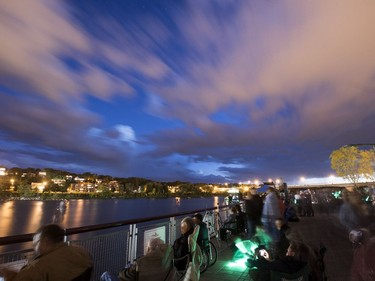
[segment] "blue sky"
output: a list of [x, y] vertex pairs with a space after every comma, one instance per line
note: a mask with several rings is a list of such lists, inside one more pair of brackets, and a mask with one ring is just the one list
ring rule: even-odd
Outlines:
[[298, 181], [299, 177], [320, 178], [331, 174], [329, 154], [347, 143], [374, 143], [375, 61], [375, 1], [237, 1], [233, 0], [145, 1], [134, 0], [70, 1], [15, 0], [0, 2], [0, 164], [9, 167], [48, 167], [76, 172], [88, 172], [124, 177], [142, 177], [160, 181], [221, 182], [234, 182], [281, 177], [288, 182]]

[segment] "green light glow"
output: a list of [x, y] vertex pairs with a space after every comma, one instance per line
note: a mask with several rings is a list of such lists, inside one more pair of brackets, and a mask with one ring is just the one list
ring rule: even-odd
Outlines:
[[241, 258], [227, 263], [226, 266], [232, 268], [230, 269], [237, 268], [243, 270], [245, 270], [247, 268], [246, 263], [248, 258], [247, 257], [243, 257]]
[[255, 250], [258, 246], [257, 244], [249, 240], [242, 240], [244, 241], [240, 241], [235, 244], [238, 249], [244, 254], [247, 254], [251, 256], [254, 254]]
[[331, 194], [337, 199], [339, 199], [341, 194], [341, 191], [336, 191]]

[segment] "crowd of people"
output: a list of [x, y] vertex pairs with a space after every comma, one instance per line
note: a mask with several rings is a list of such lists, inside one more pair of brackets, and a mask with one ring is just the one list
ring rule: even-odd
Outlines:
[[[173, 246], [167, 244], [161, 239], [157, 237], [153, 237], [148, 241], [147, 248], [145, 255], [140, 257], [133, 263], [128, 265], [117, 273], [104, 272], [101, 277], [101, 281], [131, 281], [140, 280], [169, 281], [178, 280], [178, 272], [181, 271], [185, 276], [184, 280], [195, 281], [199, 280], [200, 276], [200, 266], [202, 262], [202, 258], [201, 247], [207, 247], [208, 243], [208, 231], [206, 226], [202, 221], [202, 215], [198, 213], [191, 217], [184, 218], [181, 222], [180, 228], [181, 236], [174, 241]], [[33, 238], [34, 255], [27, 264], [18, 271], [11, 270], [5, 267], [0, 267], [0, 276], [6, 281], [89, 281], [93, 265], [91, 256], [88, 251], [81, 247], [70, 245], [64, 242], [65, 231], [57, 224], [50, 224], [44, 226], [37, 230]]]
[[[308, 270], [308, 280], [325, 280], [324, 247], [317, 249], [306, 243], [299, 233], [294, 231], [289, 222], [298, 222], [301, 217], [315, 215], [312, 200], [312, 192], [308, 190], [299, 191], [282, 198], [276, 189], [270, 187], [262, 199], [254, 190], [250, 191], [244, 202], [247, 224], [247, 238], [259, 246], [254, 254], [249, 258], [248, 263], [251, 268], [258, 268], [254, 272], [253, 280], [271, 280], [270, 271], [276, 271], [289, 274], [300, 272], [303, 268]], [[375, 204], [369, 204], [365, 202], [364, 197], [357, 189], [349, 191], [345, 189], [342, 193], [342, 202], [338, 210], [338, 219], [350, 235], [350, 240], [354, 243], [353, 260], [350, 281], [360, 280], [362, 281], [375, 280], [375, 239], [374, 235], [375, 225], [373, 221]]]
[[[256, 268], [252, 273], [252, 280], [271, 281], [271, 272], [277, 272], [289, 274], [298, 273], [307, 274], [310, 281], [325, 281], [324, 262], [324, 248], [316, 249], [305, 242], [298, 232], [294, 231], [289, 222], [298, 220], [300, 216], [314, 216], [311, 193], [304, 191], [291, 195], [287, 198], [281, 196], [274, 188], [270, 187], [262, 198], [255, 190], [250, 190], [244, 201], [243, 211], [240, 204], [232, 204], [230, 213], [224, 222], [223, 233], [231, 232], [245, 240], [249, 240], [258, 246], [253, 254], [249, 256], [248, 263], [249, 268]], [[148, 242], [146, 253], [132, 264], [114, 274], [105, 272], [100, 279], [104, 281], [115, 280], [124, 281], [139, 280], [178, 280], [178, 272], [182, 272], [187, 276], [184, 280], [200, 280], [200, 266], [202, 262], [202, 253], [209, 245], [209, 234], [201, 213], [197, 213], [190, 217], [186, 217], [181, 221], [180, 230], [181, 235], [174, 241], [173, 245], [169, 245], [157, 237], [151, 238]], [[36, 231], [33, 240], [35, 254], [31, 260], [17, 272], [4, 268], [0, 268], [0, 276], [3, 276], [5, 281], [48, 280], [64, 281], [79, 280], [89, 280], [93, 265], [91, 257], [87, 251], [80, 247], [69, 245], [63, 241], [64, 231], [58, 224], [51, 224], [42, 227]], [[340, 223], [344, 226], [353, 245], [353, 264], [351, 270], [351, 280], [366, 281], [375, 279], [375, 244], [373, 216], [373, 206], [364, 203], [360, 194], [355, 190], [342, 192], [342, 203], [339, 209], [338, 216]], [[222, 239], [228, 238], [223, 235]]]

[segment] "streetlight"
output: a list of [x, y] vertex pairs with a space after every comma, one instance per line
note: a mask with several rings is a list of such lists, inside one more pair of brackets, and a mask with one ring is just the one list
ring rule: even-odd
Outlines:
[[300, 177], [300, 181], [303, 185], [305, 181], [305, 177], [301, 176], [303, 177]]
[[332, 174], [330, 174], [329, 177], [330, 181], [331, 179], [331, 184], [333, 184], [333, 182], [335, 178], [336, 177]]

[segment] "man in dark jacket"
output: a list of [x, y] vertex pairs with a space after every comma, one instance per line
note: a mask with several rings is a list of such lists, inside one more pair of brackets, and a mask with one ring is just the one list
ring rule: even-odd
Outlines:
[[267, 251], [263, 250], [261, 255], [255, 260], [249, 260], [250, 267], [256, 267], [258, 272], [256, 280], [266, 281], [270, 280], [270, 272], [273, 271], [292, 274], [297, 272], [308, 265], [310, 254], [309, 248], [304, 244], [298, 243], [291, 241], [285, 256], [279, 259], [271, 260]]
[[261, 197], [257, 194], [256, 193], [256, 189], [251, 189], [248, 193], [248, 197], [244, 200], [245, 204], [245, 210], [247, 222], [247, 231], [248, 239], [250, 239], [255, 233], [256, 229], [256, 225], [259, 225], [260, 223], [262, 212], [263, 206], [263, 202]]

